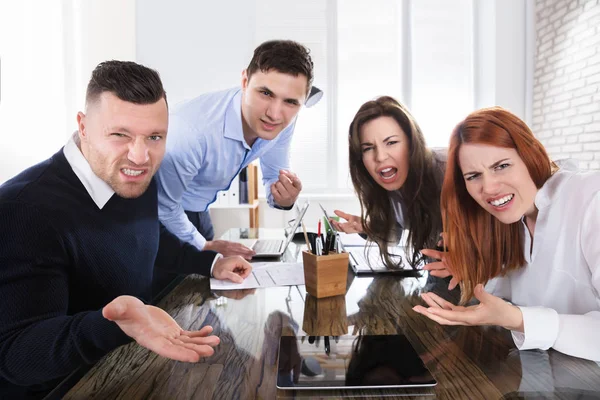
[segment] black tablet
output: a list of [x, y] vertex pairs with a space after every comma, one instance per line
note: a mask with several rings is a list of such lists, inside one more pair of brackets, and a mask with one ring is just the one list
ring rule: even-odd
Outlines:
[[365, 335], [358, 336], [324, 337], [281, 337], [279, 350], [277, 388], [290, 390], [327, 389], [364, 389], [371, 388], [378, 389], [428, 387], [438, 384], [404, 335]]

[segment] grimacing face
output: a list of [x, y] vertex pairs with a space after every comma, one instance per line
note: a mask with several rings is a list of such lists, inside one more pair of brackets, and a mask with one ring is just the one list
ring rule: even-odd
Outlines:
[[246, 71], [242, 71], [242, 120], [245, 140], [251, 146], [258, 137], [265, 140], [272, 140], [293, 121], [306, 99], [307, 79], [304, 75], [295, 76], [277, 71], [272, 69], [265, 73], [259, 70], [255, 72], [248, 78]]
[[518, 221], [524, 216], [533, 216], [537, 210], [535, 206], [535, 197], [538, 190], [533, 181], [526, 166], [515, 149], [492, 146], [492, 145], [464, 143], [459, 150], [459, 164], [464, 178], [467, 191], [478, 204], [504, 224], [510, 224]]
[[363, 164], [371, 176], [380, 186], [389, 191], [399, 190], [405, 182], [408, 175], [410, 162], [410, 147], [408, 137], [394, 118], [387, 116], [381, 116], [363, 124], [359, 133]]
[[166, 102], [162, 97], [157, 103], [140, 105], [121, 100], [111, 92], [103, 92], [95, 102], [87, 105], [86, 114], [79, 112], [77, 116], [80, 145], [82, 153], [90, 165], [93, 172], [113, 189], [116, 194], [124, 198], [135, 198], [141, 196], [148, 187], [164, 156], [168, 122], [168, 110]]

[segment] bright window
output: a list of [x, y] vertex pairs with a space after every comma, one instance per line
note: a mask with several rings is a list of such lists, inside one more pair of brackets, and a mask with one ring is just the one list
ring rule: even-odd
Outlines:
[[315, 84], [326, 92], [323, 98], [315, 107], [302, 110], [299, 116], [292, 147], [291, 166], [303, 181], [303, 194], [352, 193], [352, 187], [348, 171], [348, 127], [359, 106], [369, 100], [382, 95], [391, 95], [411, 108], [431, 147], [446, 146], [451, 130], [473, 107], [473, 7], [472, 0], [420, 0], [416, 1], [374, 0], [367, 2], [363, 0], [311, 0], [300, 2], [273, 0], [257, 0], [255, 45], [272, 38], [281, 38], [297, 40], [310, 48], [315, 66]]

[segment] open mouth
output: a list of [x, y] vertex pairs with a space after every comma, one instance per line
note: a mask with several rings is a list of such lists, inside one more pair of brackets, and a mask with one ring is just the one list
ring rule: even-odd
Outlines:
[[396, 177], [398, 171], [397, 168], [392, 167], [388, 167], [379, 171], [379, 173], [380, 177], [384, 180], [390, 180]]
[[509, 203], [513, 200], [514, 196], [514, 194], [510, 194], [503, 197], [488, 202], [488, 203], [497, 208], [506, 206]]
[[137, 177], [145, 173], [147, 171], [143, 170], [137, 170], [126, 168], [122, 168], [121, 171], [124, 175], [131, 177]]

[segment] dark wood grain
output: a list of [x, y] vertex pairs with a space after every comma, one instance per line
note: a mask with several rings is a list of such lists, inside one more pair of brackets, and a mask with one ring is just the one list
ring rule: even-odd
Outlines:
[[[209, 399], [344, 398], [364, 395], [373, 398], [431, 399], [574, 398], [600, 398], [600, 368], [597, 363], [571, 357], [552, 351], [517, 351], [508, 331], [494, 327], [443, 327], [413, 312], [412, 307], [420, 302], [419, 293], [432, 290], [450, 300], [456, 300], [459, 293], [446, 291], [447, 281], [431, 277], [411, 278], [392, 277], [356, 278], [349, 273], [347, 295], [321, 299], [308, 296], [303, 286], [224, 292], [218, 298], [211, 293], [208, 279], [190, 275], [160, 302], [159, 306], [171, 314], [184, 329], [198, 329], [205, 325], [212, 325], [221, 342], [214, 355], [195, 364], [175, 362], [157, 356], [134, 343], [116, 349], [95, 365], [67, 394], [65, 399]], [[333, 336], [365, 334], [405, 334], [439, 383], [435, 388], [403, 390], [303, 391], [284, 391], [276, 389], [278, 343], [281, 336], [304, 335]], [[288, 259], [298, 256], [295, 251]]]

